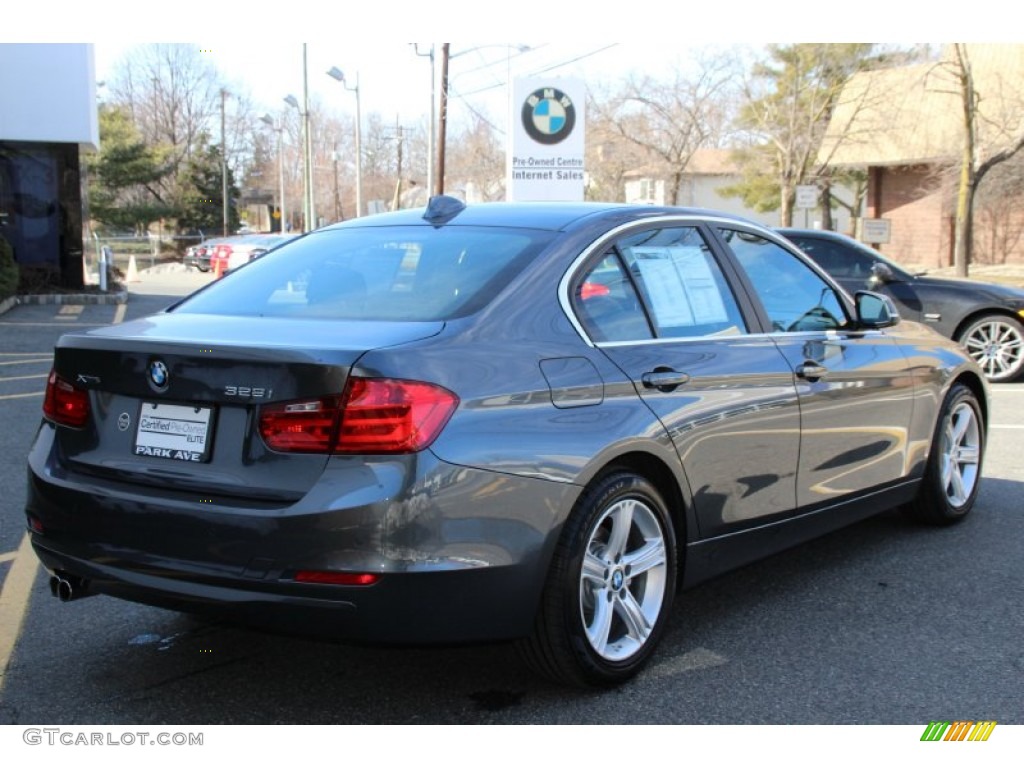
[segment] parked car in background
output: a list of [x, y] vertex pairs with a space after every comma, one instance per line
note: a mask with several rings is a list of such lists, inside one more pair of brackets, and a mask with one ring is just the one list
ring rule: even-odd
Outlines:
[[586, 687], [620, 683], [641, 670], [666, 630], [676, 590], [897, 505], [926, 524], [953, 524], [969, 514], [979, 493], [989, 407], [982, 372], [961, 347], [914, 322], [901, 324], [889, 298], [861, 290], [851, 298], [781, 235], [725, 214], [677, 208], [590, 203], [466, 205], [440, 195], [428, 207], [348, 220], [290, 242], [153, 316], [61, 336], [43, 403], [43, 420], [28, 458], [27, 522], [34, 548], [52, 574], [51, 589], [64, 601], [94, 593], [366, 642], [419, 644], [516, 640], [528, 664], [557, 680]]
[[201, 272], [208, 272], [211, 268], [210, 264], [214, 248], [225, 238], [212, 238], [187, 248], [183, 260], [184, 266], [194, 266]]
[[795, 244], [851, 293], [866, 289], [878, 291], [890, 297], [903, 317], [929, 325], [943, 335], [959, 342], [977, 362], [990, 382], [1008, 382], [1020, 378], [1024, 372], [1024, 290], [1008, 286], [968, 280], [943, 278], [906, 271], [869, 246], [839, 233], [812, 229], [778, 228], [778, 232]]
[[226, 238], [218, 242], [213, 251], [210, 262], [211, 267], [215, 272], [219, 270], [221, 274], [238, 267], [297, 237], [299, 233], [291, 233], [285, 234], [274, 233], [270, 234], [258, 234], [242, 235]]

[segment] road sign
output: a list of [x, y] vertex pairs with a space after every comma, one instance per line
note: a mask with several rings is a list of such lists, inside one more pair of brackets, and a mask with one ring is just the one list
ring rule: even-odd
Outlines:
[[816, 208], [818, 204], [819, 191], [816, 185], [798, 185], [796, 188], [796, 194], [795, 207], [798, 209], [811, 209]]

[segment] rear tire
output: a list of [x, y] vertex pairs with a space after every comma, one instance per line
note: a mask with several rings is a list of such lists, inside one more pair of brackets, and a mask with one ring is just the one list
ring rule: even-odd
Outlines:
[[949, 390], [940, 412], [924, 477], [917, 498], [907, 506], [906, 510], [911, 519], [935, 525], [946, 525], [963, 520], [973, 507], [980, 487], [981, 473], [985, 442], [984, 424], [979, 403], [972, 391], [962, 384], [956, 384]]
[[598, 481], [581, 496], [569, 518], [555, 552], [532, 635], [518, 644], [522, 656], [537, 672], [556, 681], [584, 687], [617, 685], [633, 677], [650, 658], [663, 632], [674, 597], [677, 576], [675, 534], [668, 510], [656, 488], [643, 478], [630, 472], [616, 472]]

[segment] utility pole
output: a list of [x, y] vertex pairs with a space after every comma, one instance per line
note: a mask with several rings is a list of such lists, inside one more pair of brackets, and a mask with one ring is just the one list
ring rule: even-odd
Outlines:
[[397, 177], [392, 207], [393, 212], [399, 210], [402, 182], [403, 149], [404, 137], [403, 127], [399, 124], [399, 118], [396, 114], [396, 130], [397, 152]]
[[438, 147], [438, 155], [434, 195], [444, 195], [447, 115], [449, 84], [448, 80], [449, 56], [450, 43], [442, 43], [441, 70], [441, 88], [439, 114]]

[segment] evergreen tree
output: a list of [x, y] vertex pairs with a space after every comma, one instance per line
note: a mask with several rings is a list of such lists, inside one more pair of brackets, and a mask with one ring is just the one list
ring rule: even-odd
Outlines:
[[[223, 187], [221, 157], [221, 148], [217, 145], [210, 145], [196, 151], [186, 165], [184, 176], [181, 180], [183, 187], [178, 195], [181, 200], [180, 208], [176, 213], [178, 232], [188, 232], [221, 233], [223, 228]], [[228, 171], [228, 234], [237, 231], [240, 221], [236, 203], [240, 194], [235, 184], [233, 174], [229, 166]]]
[[118, 229], [129, 229], [139, 234], [143, 234], [151, 223], [170, 215], [173, 211], [157, 185], [171, 172], [165, 161], [165, 151], [159, 147], [147, 146], [133, 123], [127, 109], [101, 104], [98, 111], [101, 152], [86, 158], [90, 209], [90, 215], [94, 220]]

